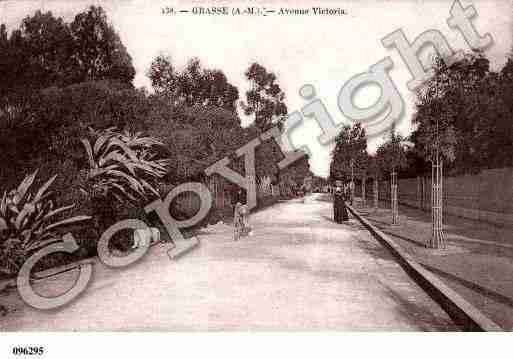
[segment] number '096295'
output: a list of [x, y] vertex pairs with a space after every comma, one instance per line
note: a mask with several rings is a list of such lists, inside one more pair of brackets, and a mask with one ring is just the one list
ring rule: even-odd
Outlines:
[[12, 348], [12, 354], [16, 356], [40, 356], [44, 354], [44, 347], [42, 346], [26, 346], [24, 347], [20, 346], [16, 346]]

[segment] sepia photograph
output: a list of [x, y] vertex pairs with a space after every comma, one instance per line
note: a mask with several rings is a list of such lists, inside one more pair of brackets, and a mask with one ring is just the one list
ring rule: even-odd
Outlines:
[[299, 342], [305, 333], [478, 332], [510, 332], [513, 322], [513, 0], [451, 0], [273, 1], [1, 0], [0, 5], [0, 336], [6, 338], [0, 357], [53, 357], [45, 336], [39, 341], [17, 342], [9, 333], [133, 333], [222, 333], [228, 337], [243, 333], [297, 333]]

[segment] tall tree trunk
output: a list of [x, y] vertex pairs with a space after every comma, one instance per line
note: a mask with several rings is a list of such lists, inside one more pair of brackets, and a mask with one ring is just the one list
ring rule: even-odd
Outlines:
[[366, 206], [366, 177], [362, 178], [361, 188], [362, 192], [362, 206]]
[[351, 195], [350, 202], [351, 206], [355, 205], [354, 204], [355, 190], [355, 184], [353, 180], [352, 180], [350, 184], [350, 197]]
[[422, 209], [422, 178], [421, 176], [417, 176], [417, 193], [416, 197], [417, 203], [417, 207], [420, 209]]
[[374, 208], [377, 212], [378, 209], [379, 193], [379, 185], [377, 177], [376, 179], [375, 177], [373, 182], [374, 188]]
[[398, 224], [398, 209], [397, 188], [397, 174], [395, 170], [396, 169], [394, 169], [391, 174], [391, 198], [392, 220], [392, 224], [394, 225]]
[[429, 248], [440, 249], [445, 248], [445, 240], [443, 230], [443, 162], [437, 152], [435, 160], [432, 163], [432, 236], [429, 243]]

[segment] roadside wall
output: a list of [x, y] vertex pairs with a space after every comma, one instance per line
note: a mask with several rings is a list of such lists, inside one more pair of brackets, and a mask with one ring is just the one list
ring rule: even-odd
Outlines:
[[[443, 186], [444, 206], [444, 213], [505, 226], [513, 226], [513, 168], [502, 168], [485, 170], [476, 175], [467, 175], [452, 177], [445, 177]], [[418, 178], [399, 179], [398, 184], [398, 203], [429, 211], [431, 210], [431, 178], [417, 177]], [[390, 201], [390, 181], [379, 181], [379, 194], [380, 200]], [[366, 186], [367, 201], [372, 200], [373, 192], [372, 180]], [[357, 187], [357, 194], [361, 195], [361, 188]]]

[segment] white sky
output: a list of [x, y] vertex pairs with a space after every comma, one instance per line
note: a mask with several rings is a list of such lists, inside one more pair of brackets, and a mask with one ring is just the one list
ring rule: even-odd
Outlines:
[[[10, 27], [19, 25], [22, 18], [38, 9], [49, 10], [68, 21], [78, 12], [93, 4], [103, 6], [131, 56], [137, 72], [134, 85], [150, 87], [146, 72], [153, 58], [161, 53], [170, 55], [175, 65], [182, 67], [190, 57], [199, 57], [205, 67], [214, 67], [223, 70], [231, 83], [238, 87], [242, 99], [248, 86], [243, 75], [250, 63], [256, 61], [277, 74], [281, 87], [286, 93], [289, 112], [300, 110], [305, 103], [298, 95], [299, 88], [306, 83], [313, 84], [336, 122], [344, 120], [337, 106], [337, 96], [344, 83], [353, 76], [364, 71], [387, 55], [395, 62], [391, 75], [406, 104], [405, 114], [397, 130], [407, 135], [411, 129], [410, 121], [413, 105], [413, 95], [405, 86], [411, 76], [396, 51], [384, 49], [379, 40], [401, 27], [410, 41], [426, 30], [437, 29], [445, 35], [454, 50], [467, 49], [466, 44], [459, 33], [449, 29], [446, 23], [452, 1], [431, 0], [331, 1], [318, 2], [302, 1], [276, 2], [272, 8], [321, 6], [345, 8], [348, 16], [308, 16], [228, 17], [181, 15], [171, 16], [161, 15], [161, 6], [171, 6], [188, 9], [195, 4], [191, 1], [168, 0], [163, 2], [146, 0], [134, 1], [19, 1], [0, 1], [0, 21]], [[462, 1], [463, 7], [473, 3], [478, 13], [473, 22], [480, 34], [491, 33], [495, 43], [486, 52], [494, 68], [500, 68], [511, 48], [513, 11], [510, 0], [480, 0], [475, 2]], [[321, 146], [316, 139], [321, 132], [314, 120], [305, 120], [302, 126], [293, 133], [293, 140], [297, 147], [307, 144], [312, 152], [311, 167], [317, 175], [328, 175], [331, 146]], [[356, 99], [358, 106], [371, 105], [379, 92], [371, 88], [360, 92]], [[237, 2], [202, 1], [203, 6], [222, 4], [236, 7], [256, 6], [256, 1]], [[369, 144], [371, 152], [382, 139], [372, 139]], [[242, 118], [246, 122], [252, 119]]]

